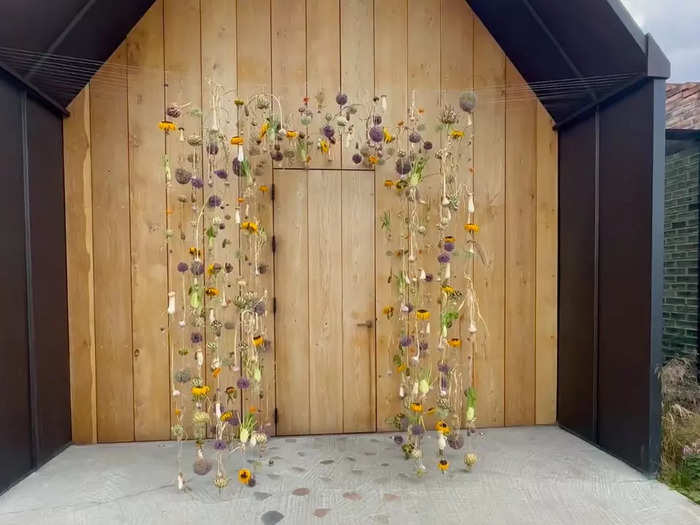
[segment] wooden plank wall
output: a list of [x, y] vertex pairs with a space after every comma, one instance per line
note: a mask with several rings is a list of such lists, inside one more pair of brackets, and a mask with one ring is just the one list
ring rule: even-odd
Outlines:
[[[461, 89], [474, 87], [480, 100], [475, 117], [474, 186], [481, 243], [487, 252], [487, 264], [475, 266], [476, 287], [488, 329], [487, 346], [475, 354], [474, 379], [479, 395], [478, 423], [482, 426], [546, 424], [556, 421], [557, 183], [557, 142], [550, 118], [489, 33], [462, 0], [158, 0], [72, 105], [73, 114], [64, 124], [73, 431], [76, 443], [168, 439], [171, 415], [166, 296], [177, 259], [169, 253], [163, 236], [168, 225], [166, 187], [160, 174], [165, 142], [156, 126], [168, 101], [208, 97], [208, 78], [231, 85], [243, 99], [256, 92], [272, 90], [281, 97], [285, 113], [293, 114], [302, 98], [323, 88], [329, 105], [340, 87], [353, 99], [386, 93], [390, 101], [388, 121], [400, 121], [415, 91], [417, 104], [434, 113], [437, 101], [453, 102]], [[385, 418], [398, 410], [396, 376], [391, 373], [392, 342], [396, 335], [380, 311], [390, 298], [386, 280], [390, 268], [385, 237], [375, 220], [375, 263], [376, 291], [376, 426], [383, 430]], [[293, 352], [308, 352], [310, 348], [287, 348], [279, 340], [274, 353], [265, 356], [265, 389], [268, 407], [277, 406], [287, 431], [322, 430], [325, 417], [343, 417], [324, 412], [318, 384], [298, 393], [305, 400], [275, 399], [275, 367], [285, 366]], [[317, 255], [335, 262], [342, 234], [326, 232], [336, 242], [293, 237], [295, 225], [314, 218], [304, 201], [279, 203], [274, 223], [285, 242], [303, 242]], [[308, 282], [308, 275], [291, 278], [281, 260], [264, 278], [271, 297], [276, 287], [293, 287], [303, 298], [317, 293], [325, 282]], [[376, 209], [379, 214], [392, 202], [382, 185], [392, 166], [377, 167], [375, 178]], [[336, 148], [332, 163], [322, 167], [356, 169], [350, 160], [352, 149]], [[296, 320], [279, 311], [272, 330], [292, 330]], [[327, 181], [319, 171], [310, 176], [308, 183], [322, 190]], [[303, 171], [277, 184], [308, 184]], [[301, 325], [341, 322], [328, 311], [329, 319], [305, 319]], [[307, 368], [298, 370], [297, 384], [309, 384]], [[272, 168], [266, 165], [262, 183], [272, 184]], [[331, 330], [326, 335], [335, 342], [342, 330]], [[273, 229], [272, 209], [263, 220]], [[333, 399], [348, 393], [322, 392]], [[334, 283], [333, 275], [312, 277]], [[342, 220], [330, 217], [328, 228]], [[348, 185], [345, 175], [336, 184]]]

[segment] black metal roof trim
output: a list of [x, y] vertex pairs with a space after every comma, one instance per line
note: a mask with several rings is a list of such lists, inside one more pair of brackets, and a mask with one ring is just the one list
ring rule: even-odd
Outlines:
[[[466, 0], [517, 68], [554, 119], [558, 129], [592, 112], [595, 107], [607, 104], [640, 85], [645, 78], [668, 78], [671, 69], [668, 60], [651, 36], [644, 35], [619, 0], [568, 0], [564, 2], [554, 2], [550, 0]], [[573, 82], [582, 89], [565, 88]], [[551, 89], [560, 80], [563, 88]]]

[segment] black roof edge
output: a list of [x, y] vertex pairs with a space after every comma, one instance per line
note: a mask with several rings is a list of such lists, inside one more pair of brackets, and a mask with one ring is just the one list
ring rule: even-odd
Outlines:
[[[602, 98], [594, 101], [561, 120], [553, 126], [553, 130], [560, 130], [575, 122], [579, 121], [598, 109], [613, 103], [631, 91], [633, 91], [642, 85], [646, 80], [655, 78], [666, 79], [670, 77], [671, 71], [671, 65], [669, 60], [656, 42], [650, 33], [644, 36], [645, 41], [646, 71], [634, 77], [629, 81]], [[615, 2], [618, 0], [610, 0]]]
[[647, 45], [646, 36], [627, 10], [622, 3], [621, 0], [606, 0], [609, 6], [623, 24], [629, 33], [639, 46], [642, 51], [647, 50]]
[[59, 103], [52, 97], [36, 86], [31, 81], [27, 80], [17, 73], [11, 68], [0, 62], [0, 74], [9, 81], [22, 89], [24, 89], [48, 108], [55, 113], [63, 117], [67, 117], [71, 114], [64, 106]]

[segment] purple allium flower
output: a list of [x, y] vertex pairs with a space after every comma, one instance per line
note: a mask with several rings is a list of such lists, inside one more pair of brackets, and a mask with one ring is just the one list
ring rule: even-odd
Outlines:
[[421, 341], [419, 344], [419, 348], [421, 351], [425, 351], [428, 349], [429, 345], [427, 341]]
[[182, 273], [183, 273], [187, 271], [189, 267], [187, 263], [183, 262], [179, 262], [177, 266], [177, 270]]
[[411, 170], [411, 162], [406, 158], [402, 157], [402, 158], [397, 159], [395, 167], [396, 171], [401, 175], [407, 175]]
[[407, 347], [411, 345], [413, 341], [412, 337], [408, 335], [405, 335], [400, 338], [399, 343], [401, 347]]
[[209, 143], [207, 146], [207, 152], [211, 155], [215, 155], [218, 153], [219, 149], [218, 145], [215, 143]]
[[422, 137], [421, 136], [418, 132], [414, 131], [410, 133], [408, 138], [411, 143], [418, 143], [420, 142]]
[[418, 424], [415, 424], [411, 425], [410, 430], [411, 434], [415, 436], [419, 436], [423, 434], [424, 433], [424, 429], [422, 425]]
[[240, 418], [238, 412], [234, 412], [234, 413], [232, 417], [229, 421], [229, 422], [232, 426], [236, 426], [240, 425]]
[[201, 178], [193, 177], [192, 176], [191, 183], [194, 189], [199, 189], [203, 188], [204, 184], [203, 180]]
[[237, 385], [239, 389], [240, 390], [244, 390], [250, 387], [250, 382], [248, 378], [244, 376], [241, 376], [237, 381]]
[[207, 203], [210, 208], [214, 208], [220, 206], [222, 202], [220, 197], [214, 194], [208, 198], [208, 199]]
[[199, 261], [193, 261], [190, 266], [190, 270], [193, 275], [202, 275], [204, 272], [204, 268], [203, 264]]
[[175, 177], [176, 181], [180, 184], [185, 184], [189, 183], [192, 178], [192, 173], [187, 170], [183, 168], [176, 168], [175, 173]]
[[263, 315], [265, 312], [266, 308], [265, 307], [265, 303], [262, 301], [258, 301], [253, 308], [253, 311], [258, 315]]
[[373, 122], [375, 126], [379, 126], [382, 122], [382, 117], [379, 115], [375, 115], [373, 119]]
[[431, 150], [433, 146], [432, 142], [428, 141], [425, 141], [423, 145], [423, 148], [427, 151]]
[[232, 172], [237, 176], [241, 176], [241, 163], [237, 157], [233, 159], [232, 164]]
[[219, 169], [214, 172], [217, 177], [224, 180], [228, 178], [228, 174], [226, 170], [220, 169]]
[[355, 153], [352, 157], [352, 161], [356, 164], [360, 164], [362, 161], [362, 155], [358, 153]]
[[216, 439], [213, 444], [214, 449], [217, 450], [221, 451], [227, 449], [227, 444], [224, 440], [220, 439]]
[[448, 387], [448, 379], [447, 375], [442, 374], [440, 378], [440, 387], [441, 391], [447, 391]]
[[425, 280], [427, 282], [432, 282], [433, 280], [433, 274], [431, 273], [426, 273]]
[[271, 157], [272, 160], [278, 162], [283, 160], [283, 153], [280, 151], [274, 151], [270, 153]]
[[440, 263], [445, 264], [449, 262], [450, 260], [450, 255], [446, 252], [442, 252], [437, 258], [437, 259]]
[[327, 124], [322, 128], [322, 132], [325, 137], [332, 140], [335, 134], [335, 129], [331, 126]]
[[369, 136], [372, 141], [376, 142], [380, 142], [382, 141], [384, 137], [384, 133], [382, 128], [378, 125], [371, 128], [370, 128], [369, 132]]
[[403, 436], [396, 434], [398, 435], [394, 435], [393, 438], [394, 443], [398, 445], [402, 445], [404, 441], [404, 440]]
[[443, 245], [444, 250], [448, 252], [452, 252], [453, 251], [455, 247], [454, 243], [450, 242], [445, 242]]
[[336, 103], [341, 106], [345, 105], [348, 101], [348, 97], [346, 94], [342, 93], [338, 93], [336, 96]]
[[191, 341], [193, 344], [197, 344], [201, 342], [203, 338], [201, 333], [199, 332], [193, 332], [191, 335]]
[[449, 373], [450, 369], [449, 365], [445, 362], [444, 361], [440, 361], [438, 364], [438, 369], [441, 373], [445, 374]]

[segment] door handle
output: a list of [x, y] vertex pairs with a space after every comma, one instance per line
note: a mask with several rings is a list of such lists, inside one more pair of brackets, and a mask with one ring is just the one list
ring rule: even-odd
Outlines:
[[369, 328], [371, 328], [373, 324], [372, 320], [368, 320], [366, 321], [361, 323], [357, 323], [356, 326], [363, 326]]

